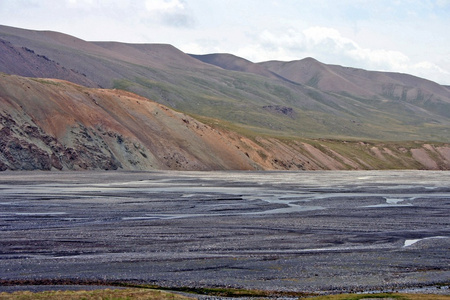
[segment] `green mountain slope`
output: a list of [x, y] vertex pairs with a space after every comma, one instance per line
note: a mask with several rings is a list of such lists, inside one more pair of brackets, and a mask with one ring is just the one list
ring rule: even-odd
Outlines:
[[[311, 59], [294, 62], [269, 62], [257, 64], [229, 55], [201, 56], [191, 56], [169, 45], [142, 45], [107, 42], [87, 42], [61, 33], [32, 31], [0, 26], [0, 42], [35, 56], [36, 69], [32, 76], [58, 78], [76, 82], [91, 87], [113, 88], [127, 90], [202, 119], [213, 124], [215, 119], [221, 120], [220, 124], [236, 131], [249, 135], [366, 140], [407, 140], [450, 141], [450, 91], [446, 88], [423, 79], [406, 75], [367, 71], [326, 65]], [[13, 62], [20, 62], [19, 55], [10, 50], [9, 59], [0, 59], [0, 72], [29, 76], [13, 66]], [[49, 64], [68, 70], [70, 74], [56, 74]]]

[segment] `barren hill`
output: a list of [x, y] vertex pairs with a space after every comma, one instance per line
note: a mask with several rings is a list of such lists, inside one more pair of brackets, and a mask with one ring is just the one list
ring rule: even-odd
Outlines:
[[88, 89], [68, 82], [52, 79], [30, 79], [16, 76], [0, 75], [1, 131], [0, 142], [1, 169], [128, 169], [137, 170], [160, 169], [193, 169], [197, 170], [226, 169], [251, 169], [256, 168], [245, 154], [240, 151], [217, 131], [183, 114], [176, 112], [149, 100], [130, 93], [118, 90]]
[[251, 138], [224, 129], [219, 120], [214, 121], [219, 125], [212, 127], [184, 114], [142, 97], [125, 91], [91, 88], [56, 79], [27, 78], [13, 75], [0, 74], [0, 170], [69, 170], [92, 169], [156, 170], [163, 169], [187, 170], [291, 170], [412, 168], [417, 169], [450, 169], [450, 145], [442, 143], [367, 143], [344, 141], [264, 138], [255, 136]]

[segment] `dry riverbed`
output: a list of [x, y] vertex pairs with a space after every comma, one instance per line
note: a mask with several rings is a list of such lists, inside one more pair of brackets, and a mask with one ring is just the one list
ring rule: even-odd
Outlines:
[[167, 287], [227, 287], [274, 291], [316, 292], [325, 293], [379, 290], [413, 290], [430, 289], [434, 292], [449, 293], [450, 263], [450, 172], [398, 171], [343, 171], [339, 172], [8, 172], [0, 173], [0, 292], [25, 289], [37, 284], [108, 284], [120, 282], [149, 284]]

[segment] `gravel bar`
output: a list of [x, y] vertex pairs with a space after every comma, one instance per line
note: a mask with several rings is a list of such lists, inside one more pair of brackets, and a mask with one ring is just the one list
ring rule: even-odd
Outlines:
[[430, 288], [448, 293], [450, 273], [450, 171], [361, 171], [269, 172], [182, 172], [167, 171], [149, 172], [93, 172], [0, 172], [0, 291], [40, 284], [106, 284], [124, 282], [148, 284], [166, 287], [225, 287], [277, 291], [314, 292], [323, 293]]

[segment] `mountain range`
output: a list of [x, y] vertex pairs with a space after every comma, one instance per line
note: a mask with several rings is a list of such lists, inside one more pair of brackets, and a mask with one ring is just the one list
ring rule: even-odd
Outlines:
[[406, 74], [370, 71], [325, 64], [311, 58], [288, 62], [274, 61], [255, 63], [230, 54], [193, 55], [185, 53], [168, 44], [129, 44], [114, 42], [89, 42], [57, 32], [27, 30], [0, 25], [0, 100], [1, 106], [0, 169], [123, 169], [138, 170], [161, 169], [198, 170], [223, 169], [378, 169], [403, 168], [426, 169], [450, 169], [450, 88], [431, 81]]

